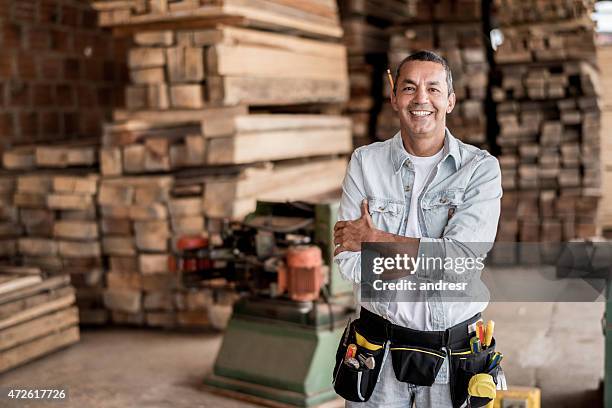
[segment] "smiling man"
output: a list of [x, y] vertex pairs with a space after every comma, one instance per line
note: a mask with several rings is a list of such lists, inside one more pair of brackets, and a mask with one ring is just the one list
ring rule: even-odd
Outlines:
[[[355, 282], [356, 298], [360, 299], [361, 265], [361, 244], [365, 242], [387, 242], [400, 245], [403, 253], [413, 257], [424, 254], [437, 257], [486, 255], [495, 238], [500, 211], [501, 175], [498, 161], [487, 152], [458, 141], [446, 127], [446, 115], [453, 111], [456, 101], [450, 68], [445, 60], [433, 52], [420, 51], [405, 58], [397, 68], [391, 102], [400, 119], [401, 130], [391, 139], [361, 147], [354, 151], [343, 184], [343, 192], [338, 221], [335, 226], [335, 259], [344, 277]], [[465, 403], [467, 388], [458, 378], [451, 350], [469, 349], [469, 338], [473, 326], [488, 302], [444, 302], [438, 292], [427, 291], [415, 294], [416, 298], [409, 302], [360, 300], [360, 316], [356, 324], [362, 334], [384, 341], [384, 356], [374, 391], [364, 402], [347, 402], [348, 407], [458, 407]], [[480, 275], [467, 273], [460, 275], [452, 270], [419, 270], [409, 272], [413, 277], [426, 281], [469, 282]], [[391, 271], [383, 273], [383, 279], [396, 279], [407, 275]], [[485, 243], [485, 249], [479, 252], [465, 243]], [[397, 343], [404, 344], [402, 348], [392, 348]]]

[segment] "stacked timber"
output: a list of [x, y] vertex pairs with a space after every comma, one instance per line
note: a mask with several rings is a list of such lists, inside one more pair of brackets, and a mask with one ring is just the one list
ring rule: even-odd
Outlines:
[[79, 341], [79, 314], [75, 304], [75, 295], [68, 274], [45, 278], [39, 268], [4, 266], [0, 266], [0, 373]]
[[300, 2], [291, 0], [261, 0], [251, 1], [218, 0], [208, 1], [97, 2], [101, 24], [112, 27], [118, 35], [131, 34], [134, 44], [128, 52], [129, 84], [126, 88], [126, 107], [114, 113], [114, 121], [105, 125], [100, 156], [101, 188], [98, 200], [101, 212], [102, 251], [109, 269], [104, 300], [114, 322], [166, 327], [224, 327], [237, 295], [234, 288], [223, 278], [189, 288], [169, 261], [178, 252], [177, 243], [184, 236], [206, 237], [214, 241], [224, 220], [240, 220], [255, 208], [256, 199], [283, 200], [304, 199], [338, 189], [346, 168], [346, 156], [352, 148], [350, 119], [335, 114], [348, 97], [348, 74], [345, 48], [339, 41], [342, 34], [335, 1]]
[[500, 241], [556, 242], [576, 238], [585, 238], [597, 234], [596, 216], [601, 183], [599, 136], [600, 124], [600, 111], [597, 90], [599, 86], [594, 37], [594, 23], [589, 16], [593, 6], [593, 1], [569, 1], [557, 0], [545, 3], [537, 1], [508, 1], [496, 0], [493, 5], [505, 39], [494, 54], [496, 64], [492, 95], [496, 105], [496, 115], [499, 128], [496, 143], [502, 152], [499, 158], [502, 171], [502, 181], [505, 192], [502, 204], [502, 215], [498, 235]]
[[98, 146], [88, 142], [69, 142], [64, 144], [21, 146], [6, 150], [3, 154], [3, 168], [12, 172], [15, 181], [12, 197], [12, 204], [16, 210], [19, 236], [15, 241], [14, 261], [26, 266], [39, 267], [46, 275], [68, 274], [77, 290], [77, 302], [80, 313], [80, 321], [85, 324], [104, 324], [108, 319], [102, 300], [104, 285], [104, 271], [101, 254], [98, 227], [98, 215], [96, 203], [99, 182], [98, 167]]
[[350, 99], [345, 108], [346, 114], [351, 117], [353, 125], [353, 143], [355, 148], [375, 141], [376, 120], [381, 106], [382, 80], [388, 66], [387, 61], [387, 55], [389, 48], [389, 34], [386, 29], [392, 25], [396, 25], [409, 20], [415, 13], [416, 1], [412, 0], [340, 0], [339, 5], [345, 44], [348, 52], [349, 75], [350, 81]]
[[599, 33], [597, 37], [597, 56], [600, 73], [600, 85], [602, 90], [600, 103], [601, 109], [601, 146], [602, 178], [602, 195], [599, 210], [598, 222], [607, 237], [612, 229], [612, 134], [610, 134], [612, 127], [612, 96], [606, 91], [612, 89], [612, 36], [608, 33]]
[[319, 0], [315, 2], [306, 2], [299, 0], [150, 0], [128, 0], [124, 1], [108, 0], [98, 0], [92, 4], [99, 13], [99, 24], [104, 27], [113, 27], [117, 33], [128, 33], [145, 29], [152, 29], [161, 27], [173, 30], [186, 27], [193, 28], [211, 27], [220, 24], [238, 25], [266, 30], [289, 31], [315, 37], [340, 37], [342, 33], [339, 23], [336, 0]]
[[23, 233], [23, 227], [20, 222], [18, 209], [14, 204], [14, 197], [16, 185], [16, 175], [9, 172], [2, 172], [0, 175], [0, 260], [3, 262], [14, 262], [17, 255], [17, 242], [19, 238]]
[[[453, 86], [457, 102], [453, 112], [447, 116], [447, 126], [456, 137], [465, 142], [483, 148], [488, 148], [486, 131], [487, 127], [485, 105], [488, 83], [489, 67], [483, 33], [481, 5], [481, 0], [458, 1], [453, 0], [426, 3], [419, 3], [413, 24], [400, 25], [390, 28], [391, 37], [389, 55], [389, 64], [394, 74], [401, 61], [413, 52], [421, 50], [431, 50], [444, 57], [448, 62], [453, 75]], [[379, 116], [377, 136], [382, 140], [392, 137], [399, 129], [399, 119], [388, 101], [392, 89], [385, 77], [384, 93], [386, 101]]]
[[227, 294], [229, 285], [225, 282], [212, 287], [185, 289], [178, 274], [169, 266], [176, 249], [176, 241], [183, 236], [203, 235], [207, 230], [202, 206], [203, 182], [185, 179], [177, 185], [174, 176], [160, 176], [105, 178], [101, 183], [99, 202], [102, 215], [102, 249], [108, 264], [107, 288], [104, 294], [105, 305], [110, 310], [113, 322], [121, 324], [144, 324], [155, 327], [224, 328], [233, 298]]

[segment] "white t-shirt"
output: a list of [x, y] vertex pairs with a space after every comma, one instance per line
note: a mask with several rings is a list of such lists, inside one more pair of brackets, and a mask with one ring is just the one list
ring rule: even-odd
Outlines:
[[[421, 239], [422, 235], [419, 225], [418, 216], [418, 199], [437, 164], [442, 160], [444, 154], [442, 148], [439, 152], [432, 156], [424, 157], [415, 156], [407, 154], [414, 167], [415, 176], [411, 196], [409, 212], [405, 234], [407, 236]], [[394, 312], [403, 322], [409, 322], [408, 327], [417, 330], [424, 330], [431, 331], [433, 328], [430, 322], [430, 311], [426, 300], [420, 291], [415, 291], [414, 295], [411, 302], [397, 302], [389, 305], [390, 309], [397, 308]]]
[[422, 236], [417, 215], [418, 213], [418, 199], [422, 192], [424, 187], [436, 165], [442, 160], [444, 153], [442, 148], [439, 152], [432, 156], [422, 157], [418, 156], [414, 156], [408, 153], [408, 156], [414, 167], [415, 176], [413, 185], [407, 226], [405, 235], [416, 238], [421, 238]]

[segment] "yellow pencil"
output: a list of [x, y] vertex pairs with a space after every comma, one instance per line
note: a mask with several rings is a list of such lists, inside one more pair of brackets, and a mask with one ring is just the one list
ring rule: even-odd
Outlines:
[[394, 84], [392, 76], [390, 69], [387, 69], [387, 74], [389, 82], [390, 83], [392, 92], [393, 92], [394, 86]]
[[492, 341], [494, 330], [494, 322], [493, 320], [489, 320], [486, 325], [485, 336], [485, 346], [488, 347], [490, 346]]

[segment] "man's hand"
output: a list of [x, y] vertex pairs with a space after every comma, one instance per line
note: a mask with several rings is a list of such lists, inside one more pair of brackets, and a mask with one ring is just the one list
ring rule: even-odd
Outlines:
[[334, 252], [334, 256], [344, 251], [352, 251], [354, 252], [361, 251], [361, 243], [372, 241], [374, 234], [377, 230], [375, 228], [369, 212], [367, 199], [364, 199], [361, 204], [361, 218], [351, 221], [338, 221], [334, 227], [334, 244], [337, 246]]

